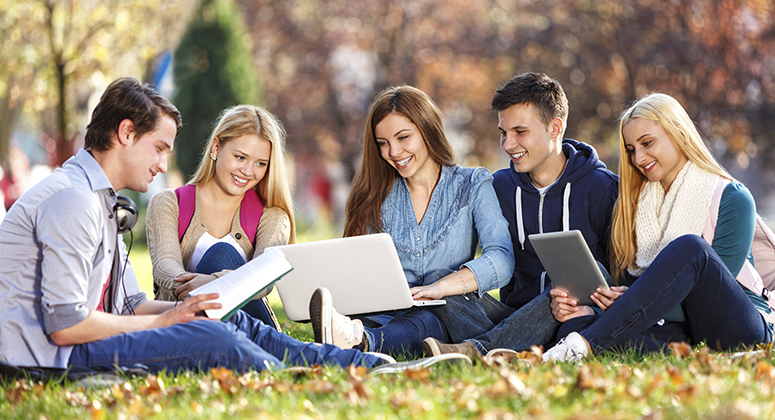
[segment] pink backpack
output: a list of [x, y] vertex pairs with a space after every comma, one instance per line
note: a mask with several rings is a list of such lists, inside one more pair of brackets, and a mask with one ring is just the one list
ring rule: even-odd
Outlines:
[[[242, 200], [240, 208], [240, 225], [250, 241], [250, 243], [254, 243], [258, 225], [263, 212], [264, 206], [255, 190], [249, 189], [245, 194]], [[196, 204], [196, 185], [185, 185], [175, 190], [179, 208], [178, 227], [179, 241], [181, 241], [193, 217]]]
[[[770, 295], [775, 285], [775, 234], [766, 224], [761, 217], [757, 214], [755, 231], [751, 249], [754, 261], [754, 266], [747, 259], [737, 277], [738, 282], [753, 292], [762, 295], [772, 310], [772, 314], [761, 313], [768, 322], [775, 324], [775, 298], [770, 301]], [[720, 176], [719, 182], [713, 197], [709, 215], [703, 233], [703, 238], [712, 245], [716, 227], [721, 198], [724, 190], [730, 181]]]

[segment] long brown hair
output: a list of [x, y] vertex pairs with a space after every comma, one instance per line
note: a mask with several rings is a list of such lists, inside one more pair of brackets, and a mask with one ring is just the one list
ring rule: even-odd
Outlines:
[[454, 152], [444, 133], [441, 112], [433, 100], [425, 93], [411, 86], [404, 85], [385, 89], [377, 95], [370, 109], [365, 126], [362, 158], [354, 179], [349, 197], [346, 203], [344, 236], [355, 236], [382, 231], [380, 211], [382, 204], [390, 192], [399, 173], [383, 159], [376, 141], [375, 130], [376, 125], [393, 112], [406, 117], [418, 128], [431, 159], [436, 163], [443, 166], [455, 165]]
[[202, 185], [215, 178], [215, 161], [209, 157], [217, 137], [222, 145], [235, 138], [247, 135], [254, 135], [271, 143], [270, 161], [264, 178], [253, 188], [264, 201], [267, 207], [277, 207], [286, 212], [289, 217], [291, 231], [289, 243], [295, 243], [295, 222], [293, 212], [292, 192], [290, 167], [285, 147], [286, 133], [280, 121], [272, 114], [261, 107], [250, 105], [237, 105], [223, 111], [204, 149], [201, 162], [188, 184]]
[[619, 126], [620, 148], [620, 166], [619, 195], [614, 212], [611, 238], [613, 251], [612, 256], [612, 277], [615, 282], [624, 275], [629, 266], [635, 261], [637, 250], [636, 246], [635, 219], [640, 193], [647, 180], [640, 170], [633, 164], [625, 146], [623, 130], [627, 123], [635, 119], [643, 119], [653, 121], [661, 126], [677, 149], [685, 155], [687, 159], [707, 171], [728, 179], [733, 180], [731, 176], [714, 158], [688, 114], [676, 99], [666, 94], [653, 93], [639, 100], [621, 114]]

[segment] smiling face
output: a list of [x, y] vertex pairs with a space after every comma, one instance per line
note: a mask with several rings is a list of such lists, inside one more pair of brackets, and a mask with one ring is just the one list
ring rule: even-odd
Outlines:
[[175, 121], [167, 115], [162, 115], [155, 129], [138, 138], [134, 138], [132, 143], [128, 146], [122, 158], [124, 171], [122, 171], [120, 183], [118, 189], [125, 188], [140, 192], [148, 191], [150, 183], [158, 172], [167, 172], [167, 156], [173, 147], [174, 139], [177, 133], [177, 127]]
[[561, 142], [563, 122], [560, 118], [556, 118], [550, 122], [548, 128], [541, 120], [537, 110], [532, 104], [517, 104], [498, 112], [501, 148], [509, 155], [516, 172], [529, 174], [534, 184], [538, 187], [544, 187], [555, 181], [563, 171], [566, 160], [561, 148]]
[[251, 134], [237, 137], [223, 143], [217, 139], [213, 142], [212, 155], [216, 158], [215, 167], [215, 175], [212, 180], [224, 193], [234, 196], [242, 196], [247, 190], [255, 187], [265, 176], [268, 168], [272, 144], [267, 140]]
[[630, 157], [630, 162], [651, 182], [660, 182], [665, 190], [667, 191], [679, 172], [684, 166], [688, 159], [675, 145], [664, 130], [657, 122], [640, 118], [634, 118], [622, 128], [625, 149]]
[[415, 124], [402, 114], [391, 113], [376, 125], [374, 131], [376, 139], [382, 158], [398, 171], [403, 178], [410, 180], [418, 177], [437, 176], [438, 172], [438, 165], [429, 156], [428, 151], [422, 136]]

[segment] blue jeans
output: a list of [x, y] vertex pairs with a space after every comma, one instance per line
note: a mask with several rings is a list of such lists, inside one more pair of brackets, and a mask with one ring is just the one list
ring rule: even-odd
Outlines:
[[175, 373], [182, 371], [206, 371], [214, 367], [223, 367], [242, 372], [253, 369], [259, 371], [269, 368], [283, 369], [286, 365], [301, 366], [317, 364], [330, 364], [344, 367], [353, 364], [369, 367], [383, 363], [382, 359], [353, 349], [342, 350], [332, 345], [301, 342], [282, 333], [249, 316], [243, 311], [239, 311], [226, 322], [201, 320], [160, 328], [120, 334], [104, 339], [74, 346], [69, 362], [69, 366], [110, 369], [115, 366], [126, 367], [141, 365], [153, 373], [164, 371]]
[[[490, 350], [504, 348], [520, 351], [530, 350], [531, 345], [542, 346], [546, 349], [554, 344], [557, 331], [562, 324], [553, 317], [551, 305], [552, 299], [549, 293], [551, 286], [516, 311], [487, 295], [481, 300], [484, 313], [488, 315], [490, 320], [496, 324], [488, 328], [490, 324], [480, 317], [481, 327], [485, 332], [466, 340], [474, 345], [480, 353], [485, 354]], [[611, 277], [605, 267], [599, 261], [597, 265], [608, 283], [612, 283]], [[504, 313], [508, 314], [505, 319], [497, 319]]]
[[355, 316], [364, 322], [364, 333], [368, 351], [373, 351], [387, 353], [394, 355], [406, 355], [411, 357], [420, 355], [422, 351], [421, 344], [426, 337], [432, 337], [444, 342], [448, 341], [447, 331], [442, 323], [429, 309], [416, 307], [405, 311], [394, 311], [368, 316]]
[[[515, 311], [507, 318], [503, 320], [487, 332], [473, 338], [465, 340], [472, 343], [480, 353], [485, 354], [490, 350], [498, 348], [506, 348], [521, 351], [529, 350], [532, 345], [540, 345], [547, 349], [554, 341], [557, 331], [561, 324], [554, 317], [551, 310], [551, 299], [549, 292], [552, 288], [548, 288], [519, 309]], [[493, 302], [506, 306], [490, 297]]]
[[[633, 338], [614, 346], [610, 350], [618, 352], [631, 351], [635, 354], [641, 356], [655, 352], [662, 352], [667, 351], [669, 342], [692, 342], [690, 327], [688, 322], [681, 322], [665, 321], [662, 325], [655, 324]], [[565, 337], [570, 333], [576, 331], [580, 331], [593, 324], [600, 316], [598, 315], [591, 315], [589, 316], [581, 316], [567, 321], [561, 325], [557, 334], [557, 339]]]
[[[455, 330], [455, 324], [446, 324], [436, 316], [431, 308], [415, 307], [404, 311], [393, 311], [353, 317], [363, 320], [364, 326], [364, 333], [369, 351], [383, 352], [395, 355], [406, 355], [413, 356], [420, 355], [422, 351], [421, 343], [426, 337], [432, 337], [443, 342], [449, 342], [448, 330]], [[451, 270], [438, 270], [426, 278], [423, 285], [430, 284], [452, 272]], [[449, 302], [449, 297], [444, 298]]]
[[692, 343], [704, 342], [713, 349], [722, 350], [733, 349], [741, 345], [753, 345], [772, 341], [772, 330], [748, 298], [742, 288], [712, 248], [701, 237], [694, 235], [685, 235], [674, 240], [663, 249], [648, 268], [634, 283], [607, 311], [579, 333], [587, 340], [594, 351], [607, 350], [636, 339], [669, 313], [677, 305], [682, 305], [688, 322]]
[[[233, 270], [238, 268], [245, 263], [238, 251], [232, 245], [225, 243], [216, 243], [207, 250], [202, 257], [196, 268], [196, 273], [205, 274], [210, 274], [224, 270]], [[254, 318], [259, 319], [267, 325], [273, 327], [275, 323], [266, 307], [263, 300], [257, 299], [247, 303], [242, 309]]]

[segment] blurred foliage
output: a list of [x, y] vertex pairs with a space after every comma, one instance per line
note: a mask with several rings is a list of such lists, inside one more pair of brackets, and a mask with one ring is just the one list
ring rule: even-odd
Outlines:
[[682, 102], [721, 156], [731, 157], [743, 167], [759, 152], [765, 152], [765, 162], [772, 167], [775, 107], [775, 8], [770, 0], [553, 0], [543, 1], [521, 0], [239, 0], [254, 43], [253, 52], [265, 82], [264, 101], [287, 122], [290, 148], [295, 152], [339, 159], [351, 166], [360, 152], [363, 120], [371, 99], [380, 89], [393, 84], [412, 84], [429, 93], [447, 114], [446, 126], [455, 147], [468, 164], [483, 164], [495, 168], [506, 162], [499, 149], [495, 118], [488, 105], [496, 88], [520, 72], [542, 71], [562, 82], [571, 103], [567, 136], [594, 144], [611, 167], [617, 167], [616, 119], [627, 104], [648, 91], [660, 91], [672, 94]]
[[174, 54], [174, 78], [176, 82], [176, 91], [173, 101], [180, 111], [184, 120], [183, 130], [177, 140], [176, 162], [186, 181], [193, 174], [198, 164], [202, 149], [209, 139], [213, 126], [221, 111], [228, 107], [243, 103], [255, 104], [258, 98], [258, 83], [250, 52], [250, 47], [239, 12], [230, 0], [203, 0], [196, 12]]
[[58, 164], [71, 155], [73, 150], [72, 139], [88, 123], [89, 100], [96, 89], [101, 90], [108, 81], [122, 75], [143, 75], [160, 52], [176, 44], [180, 30], [187, 20], [192, 0], [182, 0], [172, 3], [149, 0], [4, 0], [0, 5], [0, 160], [7, 159], [10, 134], [20, 113], [38, 114], [43, 132], [51, 139], [48, 146], [52, 164]]

